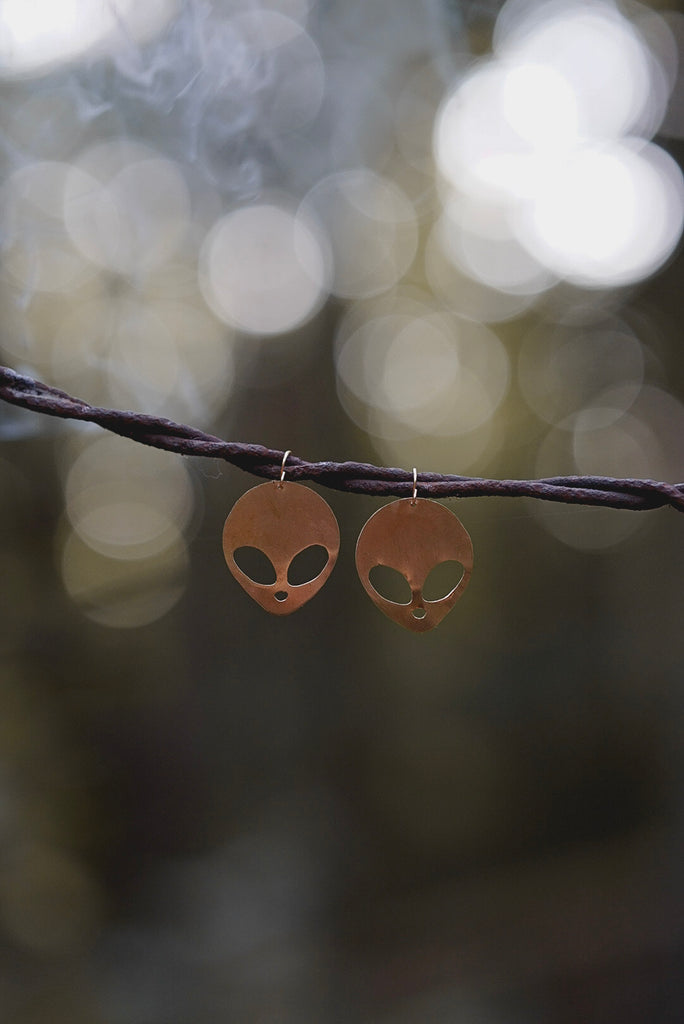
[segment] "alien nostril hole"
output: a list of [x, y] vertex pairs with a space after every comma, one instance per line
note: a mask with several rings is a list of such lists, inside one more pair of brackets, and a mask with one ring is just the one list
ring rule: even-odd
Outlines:
[[273, 595], [277, 601], [281, 602], [287, 599], [288, 594], [284, 591], [278, 591]]
[[426, 610], [423, 608], [415, 608], [412, 612], [413, 617], [417, 619], [423, 619], [426, 615]]

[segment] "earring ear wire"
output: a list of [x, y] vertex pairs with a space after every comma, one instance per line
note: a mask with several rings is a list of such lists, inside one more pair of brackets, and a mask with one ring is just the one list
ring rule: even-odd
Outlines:
[[287, 459], [291, 453], [291, 450], [286, 450], [284, 453], [281, 465], [281, 469], [279, 485], [282, 488], [283, 483], [285, 479], [285, 464]]

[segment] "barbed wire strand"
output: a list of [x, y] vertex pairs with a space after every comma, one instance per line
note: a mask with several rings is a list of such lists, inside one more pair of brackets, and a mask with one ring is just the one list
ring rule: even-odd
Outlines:
[[[61, 418], [94, 423], [109, 431], [137, 442], [179, 454], [219, 459], [256, 476], [269, 479], [279, 479], [284, 452], [255, 444], [226, 441], [189, 426], [151, 415], [92, 406], [64, 392], [4, 366], [0, 366], [0, 400], [39, 413]], [[684, 485], [645, 479], [620, 479], [596, 476], [563, 476], [534, 480], [498, 480], [420, 472], [418, 477], [419, 495], [432, 498], [505, 497], [527, 497], [563, 503], [649, 511], [666, 505], [684, 513]], [[290, 453], [287, 462], [287, 478], [296, 481], [308, 480], [330, 489], [386, 497], [412, 496], [413, 476], [410, 470], [353, 462], [309, 462]]]

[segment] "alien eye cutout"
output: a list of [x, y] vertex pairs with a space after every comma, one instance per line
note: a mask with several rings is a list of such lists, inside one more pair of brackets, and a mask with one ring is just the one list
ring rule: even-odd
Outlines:
[[269, 558], [261, 549], [251, 546], [242, 546], [233, 551], [233, 557], [238, 567], [252, 582], [262, 585], [271, 585], [276, 582], [276, 572]]
[[458, 586], [464, 576], [464, 566], [456, 560], [447, 560], [437, 564], [431, 569], [423, 586], [422, 594], [425, 601], [432, 602], [443, 600]]
[[299, 586], [314, 580], [322, 573], [328, 563], [329, 557], [328, 551], [321, 545], [310, 545], [295, 556], [288, 567], [287, 574], [288, 583], [292, 586]]
[[406, 578], [397, 570], [385, 565], [376, 565], [369, 571], [369, 582], [378, 595], [395, 604], [405, 605], [410, 603], [412, 596], [410, 587]]

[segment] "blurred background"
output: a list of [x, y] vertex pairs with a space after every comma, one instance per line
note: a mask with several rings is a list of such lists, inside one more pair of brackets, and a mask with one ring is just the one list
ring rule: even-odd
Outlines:
[[[171, 456], [104, 433], [4, 406], [0, 410], [0, 1017], [13, 1024], [544, 1024], [678, 1022], [684, 1019], [682, 838], [684, 830], [684, 520], [671, 510], [637, 513], [495, 498], [450, 502], [473, 537], [476, 568], [465, 596], [434, 634], [410, 635], [382, 616], [363, 593], [352, 562], [357, 533], [382, 501], [326, 492], [343, 534], [339, 565], [319, 596], [293, 617], [271, 618], [245, 595], [225, 567], [219, 538], [227, 511], [255, 479], [220, 462]], [[3, 362], [94, 403], [167, 416], [231, 439], [259, 443], [310, 459], [363, 460], [421, 470], [501, 477], [579, 473], [684, 480], [684, 374], [680, 240], [684, 218], [684, 16], [674, 5], [580, 0], [144, 0], [1, 0], [0, 5], [0, 356]]]

